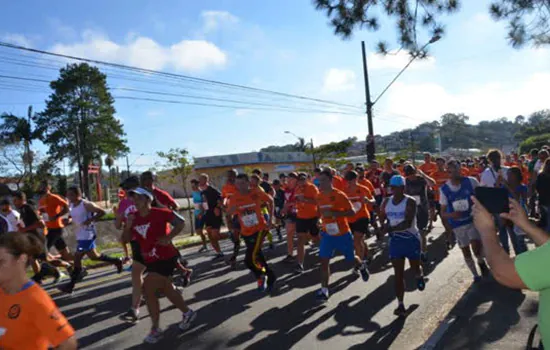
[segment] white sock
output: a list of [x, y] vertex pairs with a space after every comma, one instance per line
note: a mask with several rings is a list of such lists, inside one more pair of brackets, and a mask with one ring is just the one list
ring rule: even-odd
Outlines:
[[474, 277], [478, 277], [479, 275], [476, 268], [474, 260], [470, 257], [471, 258], [465, 258], [465, 260], [466, 264], [474, 276]]

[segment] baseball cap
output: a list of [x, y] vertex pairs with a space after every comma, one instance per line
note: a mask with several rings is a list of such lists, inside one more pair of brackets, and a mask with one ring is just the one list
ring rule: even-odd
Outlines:
[[392, 187], [404, 187], [405, 185], [405, 179], [403, 176], [399, 175], [394, 175], [390, 180], [390, 181], [389, 185]]
[[129, 192], [144, 196], [146, 196], [149, 200], [153, 201], [153, 196], [150, 192], [143, 188], [139, 187], [138, 188], [130, 190]]

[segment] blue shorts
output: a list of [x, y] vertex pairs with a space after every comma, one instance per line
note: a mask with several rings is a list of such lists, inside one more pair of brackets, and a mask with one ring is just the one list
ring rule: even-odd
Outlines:
[[324, 232], [321, 232], [321, 237], [319, 251], [319, 258], [332, 258], [335, 254], [336, 251], [338, 251], [344, 255], [346, 259], [353, 261], [355, 257], [353, 237], [350, 231], [346, 234], [339, 236], [331, 236]]
[[96, 246], [95, 239], [91, 240], [78, 240], [77, 243], [77, 252], [87, 252], [92, 250], [96, 248]]
[[194, 217], [195, 221], [195, 230], [202, 230], [204, 227], [204, 222], [203, 217], [200, 218], [197, 216]]
[[390, 259], [400, 259], [419, 260], [421, 253], [421, 243], [419, 238], [415, 235], [407, 233], [392, 233], [389, 242], [389, 255]]

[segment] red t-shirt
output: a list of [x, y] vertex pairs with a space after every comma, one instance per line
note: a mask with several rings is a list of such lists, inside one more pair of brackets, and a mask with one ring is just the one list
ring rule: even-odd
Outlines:
[[158, 202], [160, 204], [168, 208], [173, 209], [177, 208], [178, 206], [177, 202], [174, 199], [169, 193], [165, 191], [155, 187], [153, 189], [153, 195]]
[[295, 195], [296, 189], [291, 189], [287, 187], [284, 192], [285, 194], [285, 204], [288, 208], [288, 213], [286, 214], [296, 214], [297, 210], [296, 209], [296, 200]]
[[140, 216], [139, 212], [135, 213], [135, 219], [133, 220], [132, 229], [133, 238], [139, 243], [142, 254], [146, 263], [150, 263], [162, 260], [168, 260], [178, 255], [176, 248], [172, 244], [165, 246], [158, 244], [158, 239], [169, 234], [170, 230], [169, 224], [176, 218], [176, 214], [172, 211], [166, 208], [151, 208], [149, 214], [144, 217]]
[[378, 196], [382, 195], [383, 193], [383, 188], [380, 176], [382, 174], [382, 170], [380, 169], [374, 169], [376, 170], [371, 170], [367, 172], [365, 177], [371, 182], [374, 188], [373, 195]]

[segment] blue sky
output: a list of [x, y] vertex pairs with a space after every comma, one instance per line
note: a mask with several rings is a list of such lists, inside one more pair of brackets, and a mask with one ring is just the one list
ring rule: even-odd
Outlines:
[[[373, 54], [378, 38], [392, 42], [395, 37], [392, 23], [383, 22], [383, 29], [375, 33], [357, 32], [351, 40], [344, 41], [334, 35], [324, 14], [316, 11], [309, 0], [277, 0], [263, 1], [243, 0], [194, 1], [190, 0], [142, 1], [19, 1], [6, 3], [0, 15], [0, 40], [53, 51], [267, 89], [309, 96], [360, 106], [364, 103], [360, 41], [367, 40], [373, 99], [408, 61], [404, 53], [383, 57]], [[495, 23], [489, 18], [486, 1], [464, 1], [461, 12], [445, 19], [447, 35], [431, 47], [432, 58], [414, 64], [381, 99], [375, 110], [375, 133], [384, 134], [438, 118], [445, 112], [465, 112], [473, 121], [525, 115], [548, 106], [548, 82], [550, 78], [550, 50], [527, 48], [518, 51], [509, 47], [505, 39], [506, 32], [504, 23]], [[186, 147], [193, 156], [200, 156], [254, 151], [271, 144], [285, 144], [295, 141], [285, 130], [313, 139], [316, 144], [339, 140], [349, 136], [365, 137], [367, 130], [365, 115], [342, 115], [331, 113], [292, 113], [165, 104], [141, 101], [117, 100], [117, 117], [123, 121], [131, 150], [130, 161], [136, 167], [145, 168], [156, 162], [155, 152], [173, 147]], [[43, 101], [48, 97], [47, 88], [44, 84], [42, 90], [36, 86], [36, 92], [0, 90], [0, 111], [24, 115], [30, 102], [38, 112], [44, 107]], [[20, 53], [1, 49], [0, 74], [23, 76], [40, 76], [50, 80], [56, 77], [56, 70], [12, 65], [5, 61], [6, 56]], [[160, 91], [172, 91], [172, 87], [157, 83], [141, 84], [109, 77], [110, 87], [137, 87]]]

